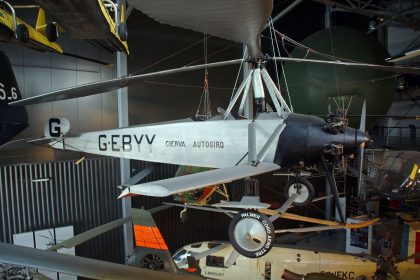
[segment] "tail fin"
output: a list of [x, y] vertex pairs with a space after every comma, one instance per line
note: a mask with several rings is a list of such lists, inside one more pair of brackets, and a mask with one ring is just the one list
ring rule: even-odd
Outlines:
[[141, 209], [132, 209], [133, 226], [135, 241], [135, 248], [128, 264], [156, 270], [163, 270], [167, 272], [178, 273], [178, 268], [174, 262], [166, 244], [158, 228], [151, 215], [148, 211]]
[[0, 51], [0, 145], [2, 145], [10, 140], [28, 126], [28, 117], [25, 108], [21, 106], [11, 106], [7, 103], [21, 99], [21, 95], [10, 61], [4, 52]]

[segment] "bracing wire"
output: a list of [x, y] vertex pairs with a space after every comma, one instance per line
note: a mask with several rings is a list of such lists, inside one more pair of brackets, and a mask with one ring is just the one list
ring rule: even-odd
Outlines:
[[[201, 118], [202, 120], [206, 120], [210, 118], [211, 118], [211, 114], [210, 97], [209, 93], [208, 76], [208, 71], [207, 66], [204, 70], [204, 87], [196, 113], [196, 118]], [[204, 63], [207, 64], [208, 62], [208, 40], [207, 42], [208, 36], [204, 33], [203, 45], [204, 59]], [[201, 116], [199, 113], [201, 106], [202, 103], [203, 105], [203, 113]]]
[[[274, 41], [276, 39], [272, 37], [274, 37], [273, 32], [273, 27], [274, 27], [271, 15], [269, 19], [269, 24], [270, 28], [269, 29], [270, 34], [272, 51], [275, 57], [276, 55], [276, 50], [274, 46]], [[280, 81], [277, 64], [277, 63], [276, 59], [274, 62], [275, 66], [275, 70], [276, 74], [277, 83], [278, 87], [280, 85]], [[280, 57], [280, 54], [279, 55]]]
[[239, 78], [243, 65], [244, 61], [245, 61], [245, 57], [247, 54], [247, 46], [245, 45], [242, 58], [242, 61], [239, 68], [238, 73], [235, 80], [234, 87], [233, 87], [231, 96], [230, 101], [232, 101], [233, 97], [234, 96], [237, 85]]
[[[293, 112], [294, 112], [289, 89], [286, 75], [284, 66], [282, 62], [280, 62], [280, 65], [282, 70], [282, 74], [285, 84], [286, 92], [290, 106], [290, 110]], [[276, 36], [274, 36], [274, 38], [276, 45], [278, 55], [279, 55], [280, 58], [281, 56], [279, 45]], [[275, 31], [274, 26], [272, 21], [270, 17], [270, 37]], [[277, 77], [279, 89], [279, 91], [281, 91], [280, 87], [280, 83], [277, 71], [277, 64], [276, 62], [275, 66]], [[273, 45], [273, 38], [271, 38], [272, 44]], [[273, 48], [273, 52], [275, 55], [274, 47], [274, 45]]]

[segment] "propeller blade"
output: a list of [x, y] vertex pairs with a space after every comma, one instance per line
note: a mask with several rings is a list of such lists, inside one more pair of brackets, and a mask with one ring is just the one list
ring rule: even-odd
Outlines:
[[243, 59], [237, 59], [233, 60], [190, 66], [183, 67], [160, 71], [155, 72], [112, 79], [111, 80], [95, 82], [59, 90], [35, 96], [9, 103], [11, 105], [28, 105], [69, 99], [83, 97], [111, 91], [126, 87], [137, 83], [147, 78], [153, 78], [173, 74], [203, 69], [237, 64], [241, 63]]
[[420, 68], [412, 67], [406, 67], [392, 66], [364, 63], [346, 62], [337, 60], [337, 61], [318, 60], [314, 59], [305, 59], [285, 57], [272, 57], [271, 60], [281, 61], [285, 61], [309, 63], [313, 63], [333, 65], [337, 65], [353, 67], [369, 69], [397, 73], [405, 73], [409, 74], [420, 75]]
[[[358, 154], [358, 195], [359, 199], [361, 197], [362, 179], [363, 162], [364, 156], [364, 152], [365, 142], [364, 142], [360, 144]], [[365, 132], [366, 126], [366, 98], [363, 103], [359, 129], [363, 132]]]

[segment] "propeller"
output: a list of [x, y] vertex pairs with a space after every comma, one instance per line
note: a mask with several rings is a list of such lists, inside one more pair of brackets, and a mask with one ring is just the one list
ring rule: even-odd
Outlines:
[[[364, 154], [365, 142], [362, 142], [359, 147], [358, 152], [358, 197], [363, 199], [365, 199], [365, 197], [362, 198], [361, 187], [362, 189], [362, 176], [363, 164]], [[359, 130], [363, 132], [365, 132], [366, 128], [366, 100], [364, 100], [362, 108], [362, 112], [361, 114]]]

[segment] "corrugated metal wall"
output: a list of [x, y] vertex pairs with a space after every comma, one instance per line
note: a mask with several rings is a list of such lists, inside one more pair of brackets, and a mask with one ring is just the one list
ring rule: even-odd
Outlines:
[[[30, 231], [68, 225], [74, 225], [74, 233], [77, 234], [121, 217], [121, 201], [117, 199], [119, 192], [116, 186], [120, 184], [119, 165], [119, 159], [103, 158], [85, 160], [80, 165], [76, 165], [71, 161], [64, 161], [48, 163], [9, 165], [0, 165], [0, 241], [12, 243], [13, 234]], [[116, 262], [124, 262], [123, 241], [122, 227], [88, 241], [76, 248], [77, 255]], [[51, 178], [45, 182], [32, 182], [33, 179]]]

